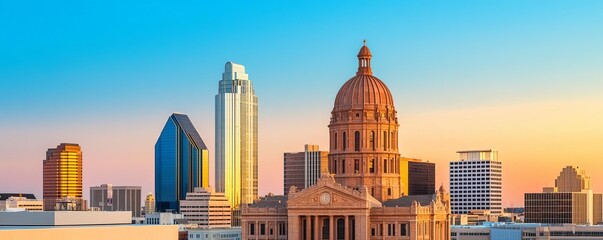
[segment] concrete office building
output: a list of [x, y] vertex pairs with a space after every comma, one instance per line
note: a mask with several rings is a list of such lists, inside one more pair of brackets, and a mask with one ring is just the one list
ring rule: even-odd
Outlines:
[[306, 144], [304, 152], [288, 153], [284, 153], [284, 193], [287, 194], [291, 186], [296, 186], [297, 189], [304, 189], [316, 183], [317, 179], [321, 177], [321, 173], [328, 172], [328, 152], [324, 151], [320, 151], [318, 145], [310, 145]]
[[199, 228], [227, 228], [231, 227], [231, 209], [228, 200], [223, 193], [216, 193], [212, 188], [196, 188], [194, 192], [187, 193], [186, 199], [180, 201], [180, 212], [187, 221], [192, 224], [197, 224]]
[[185, 199], [188, 192], [193, 192], [196, 187], [209, 187], [209, 152], [204, 142], [187, 115], [179, 113], [173, 113], [168, 119], [155, 145], [155, 177], [156, 211], [161, 212], [171, 210], [176, 212], [179, 208], [179, 201]]
[[495, 150], [477, 150], [475, 151], [458, 151], [459, 155], [459, 160], [450, 162], [449, 170], [452, 214], [467, 214], [473, 210], [489, 210], [493, 214], [502, 214], [502, 163], [498, 158], [498, 152]]
[[90, 208], [97, 207], [101, 211], [132, 211], [132, 217], [141, 217], [141, 186], [114, 186], [111, 184], [103, 184], [99, 186], [90, 187]]
[[159, 240], [174, 240], [178, 239], [178, 226], [169, 226], [131, 225], [131, 213], [126, 211], [122, 212], [74, 211], [40, 211], [38, 212], [0, 212], [0, 239], [82, 239], [99, 240], [103, 239], [122, 240], [138, 239]]
[[590, 187], [590, 178], [585, 171], [576, 167], [568, 166], [561, 171], [560, 175], [556, 178], [554, 187], [544, 187], [542, 193], [525, 193], [524, 199], [525, 203], [525, 223], [574, 224], [598, 224], [603, 222], [603, 194], [599, 193], [594, 193]]
[[28, 194], [6, 193], [0, 193], [0, 211], [43, 211], [43, 200], [37, 200], [33, 194]]
[[56, 148], [49, 148], [46, 153], [46, 158], [43, 162], [43, 198], [45, 211], [66, 210], [85, 210], [87, 207], [85, 201], [82, 199], [83, 159], [81, 148], [78, 144], [70, 143], [62, 143]]
[[241, 203], [246, 204], [254, 202], [258, 196], [258, 99], [254, 91], [252, 83], [249, 79], [244, 66], [231, 62], [227, 62], [219, 86], [218, 93], [215, 98], [215, 149], [215, 177], [216, 191], [225, 193], [234, 212], [233, 217], [233, 226], [239, 226], [238, 208]]

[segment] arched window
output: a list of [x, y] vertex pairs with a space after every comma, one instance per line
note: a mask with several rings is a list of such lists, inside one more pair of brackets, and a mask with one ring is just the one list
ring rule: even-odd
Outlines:
[[371, 159], [369, 163], [369, 172], [371, 173], [375, 173], [375, 160], [373, 159]]
[[387, 173], [388, 166], [387, 168], [388, 163], [386, 162], [388, 162], [387, 159], [384, 159], [383, 164], [383, 170], [384, 168], [383, 172], [386, 173]]
[[343, 144], [342, 149], [345, 151], [347, 147], [347, 136], [346, 132], [343, 132]]
[[370, 142], [373, 152], [375, 149], [375, 132], [373, 131], [371, 131], [370, 136]]
[[346, 167], [345, 163], [345, 159], [342, 159], [342, 163], [341, 170], [344, 175], [345, 173]]
[[355, 151], [360, 151], [360, 135], [359, 131], [356, 131], [355, 134]]

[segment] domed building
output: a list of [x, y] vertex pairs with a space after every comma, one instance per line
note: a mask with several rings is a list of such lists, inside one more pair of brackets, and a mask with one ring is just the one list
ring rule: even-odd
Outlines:
[[398, 149], [398, 121], [392, 95], [385, 83], [378, 78], [372, 75], [371, 64], [372, 55], [365, 42], [358, 54], [358, 70], [355, 76], [348, 80], [341, 88], [336, 97], [329, 126], [330, 136], [329, 168], [331, 173], [335, 175], [336, 182], [354, 189], [365, 186], [369, 189], [371, 195], [381, 201], [397, 198], [402, 195], [402, 184], [400, 174], [400, 155]]
[[343, 239], [347, 240], [374, 239], [420, 240], [450, 240], [450, 200], [449, 195], [442, 186], [435, 194], [404, 196], [402, 190], [401, 169], [397, 138], [399, 124], [398, 123], [391, 93], [383, 82], [372, 75], [370, 51], [365, 42], [358, 55], [359, 65], [357, 74], [346, 82], [337, 94], [329, 126], [330, 135], [329, 172], [324, 172], [314, 185], [299, 191], [294, 185], [290, 187], [287, 195], [269, 195], [261, 198], [255, 203], [241, 205], [241, 231], [242, 239], [271, 239], [276, 240], [289, 239], [330, 240]]

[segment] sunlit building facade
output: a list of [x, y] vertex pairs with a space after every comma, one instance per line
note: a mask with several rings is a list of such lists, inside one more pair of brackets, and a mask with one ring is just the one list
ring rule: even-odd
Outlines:
[[303, 189], [315, 184], [323, 172], [328, 172], [328, 151], [320, 151], [318, 145], [312, 145], [306, 144], [305, 147], [304, 152], [284, 153], [284, 193], [287, 194], [291, 186], [295, 186], [299, 189]]
[[[258, 125], [258, 99], [255, 95], [252, 83], [245, 72], [245, 66], [228, 61], [225, 66], [225, 71], [219, 85], [219, 92], [216, 96], [215, 101], [216, 147], [215, 183], [217, 192], [224, 192], [234, 210], [238, 209], [240, 203], [251, 203], [258, 198], [258, 137], [257, 133]], [[234, 226], [238, 226], [238, 214], [234, 213], [233, 220]]]
[[45, 211], [66, 210], [81, 210], [86, 209], [86, 205], [82, 198], [82, 177], [83, 167], [81, 147], [77, 144], [71, 143], [62, 143], [56, 148], [47, 149], [46, 158], [43, 162], [43, 198]]
[[458, 161], [450, 161], [449, 172], [452, 214], [468, 214], [473, 210], [488, 210], [495, 215], [502, 214], [502, 163], [498, 158], [498, 150], [473, 150], [471, 151], [458, 151], [459, 157]]
[[145, 215], [155, 213], [156, 209], [155, 204], [155, 198], [152, 193], [148, 193], [148, 194], [145, 199], [145, 203], [144, 210]]
[[231, 209], [228, 200], [223, 193], [216, 193], [212, 188], [196, 188], [194, 192], [187, 193], [186, 200], [180, 200], [180, 211], [185, 219], [191, 224], [197, 224], [199, 228], [231, 228]]
[[349, 79], [340, 89], [336, 96], [328, 127], [330, 136], [329, 167], [331, 173], [335, 175], [335, 180], [342, 185], [356, 190], [366, 185], [370, 194], [380, 201], [395, 199], [403, 195], [401, 172], [401, 160], [398, 148], [398, 129], [399, 125], [392, 94], [384, 82], [372, 75], [371, 62], [372, 54], [365, 44], [358, 53], [358, 70], [355, 76]]
[[186, 192], [193, 192], [196, 187], [208, 187], [209, 183], [209, 168], [208, 149], [187, 115], [178, 113], [174, 113], [168, 119], [155, 145], [155, 182], [156, 204], [156, 211], [161, 212], [170, 209], [178, 212], [179, 206], [179, 201], [186, 199]]

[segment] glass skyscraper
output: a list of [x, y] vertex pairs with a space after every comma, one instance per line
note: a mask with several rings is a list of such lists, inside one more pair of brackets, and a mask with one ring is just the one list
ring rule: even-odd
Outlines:
[[168, 210], [179, 211], [179, 200], [185, 200], [187, 192], [193, 192], [196, 187], [209, 187], [209, 173], [208, 149], [187, 115], [184, 114], [174, 113], [168, 119], [155, 145], [155, 179], [156, 211], [161, 212]]
[[[258, 183], [257, 132], [258, 126], [257, 101], [252, 84], [245, 72], [245, 66], [227, 61], [222, 79], [219, 83], [219, 92], [216, 96], [216, 122], [216, 166], [215, 171], [217, 192], [224, 192], [234, 210], [242, 203], [251, 203], [258, 198]], [[237, 225], [236, 211], [232, 224]]]

